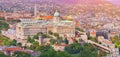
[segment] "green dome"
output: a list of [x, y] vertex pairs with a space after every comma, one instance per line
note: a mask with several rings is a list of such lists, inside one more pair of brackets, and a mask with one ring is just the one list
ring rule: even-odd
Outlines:
[[54, 14], [55, 17], [59, 17], [60, 15], [60, 14], [57, 10]]

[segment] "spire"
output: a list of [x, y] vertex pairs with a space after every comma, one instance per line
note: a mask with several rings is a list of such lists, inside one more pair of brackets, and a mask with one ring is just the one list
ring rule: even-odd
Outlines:
[[37, 13], [37, 7], [36, 2], [35, 0], [34, 11], [34, 16], [36, 19]]
[[52, 1], [52, 8], [53, 12], [55, 7], [54, 6], [54, 0], [50, 0]]

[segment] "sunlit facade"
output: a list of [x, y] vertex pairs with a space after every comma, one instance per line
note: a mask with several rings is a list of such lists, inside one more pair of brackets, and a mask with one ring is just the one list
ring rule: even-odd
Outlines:
[[37, 19], [33, 20], [29, 19], [23, 20], [19, 23], [17, 24], [16, 29], [16, 34], [17, 38], [21, 39], [25, 39], [28, 37], [26, 36], [31, 36], [32, 37], [36, 34], [40, 32], [44, 33], [45, 34], [49, 32], [50, 31], [54, 33], [60, 33], [58, 34], [62, 37], [75, 37], [75, 23], [72, 21], [66, 20], [62, 20], [61, 16], [60, 18], [60, 13], [56, 11], [54, 14], [54, 15], [53, 19], [47, 21], [45, 20], [35, 20]]

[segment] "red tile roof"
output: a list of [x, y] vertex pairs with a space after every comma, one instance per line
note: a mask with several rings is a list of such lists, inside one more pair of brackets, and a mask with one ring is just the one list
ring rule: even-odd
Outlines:
[[22, 48], [18, 47], [8, 47], [10, 48], [5, 48], [4, 51], [15, 51], [24, 50]]
[[89, 34], [96, 34], [96, 32], [94, 31]]
[[48, 20], [53, 19], [54, 16], [41, 16], [42, 19]]

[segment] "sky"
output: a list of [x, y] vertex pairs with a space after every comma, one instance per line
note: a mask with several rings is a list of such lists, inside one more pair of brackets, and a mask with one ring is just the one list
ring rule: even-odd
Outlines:
[[120, 5], [120, 0], [107, 0], [110, 1], [112, 3]]

